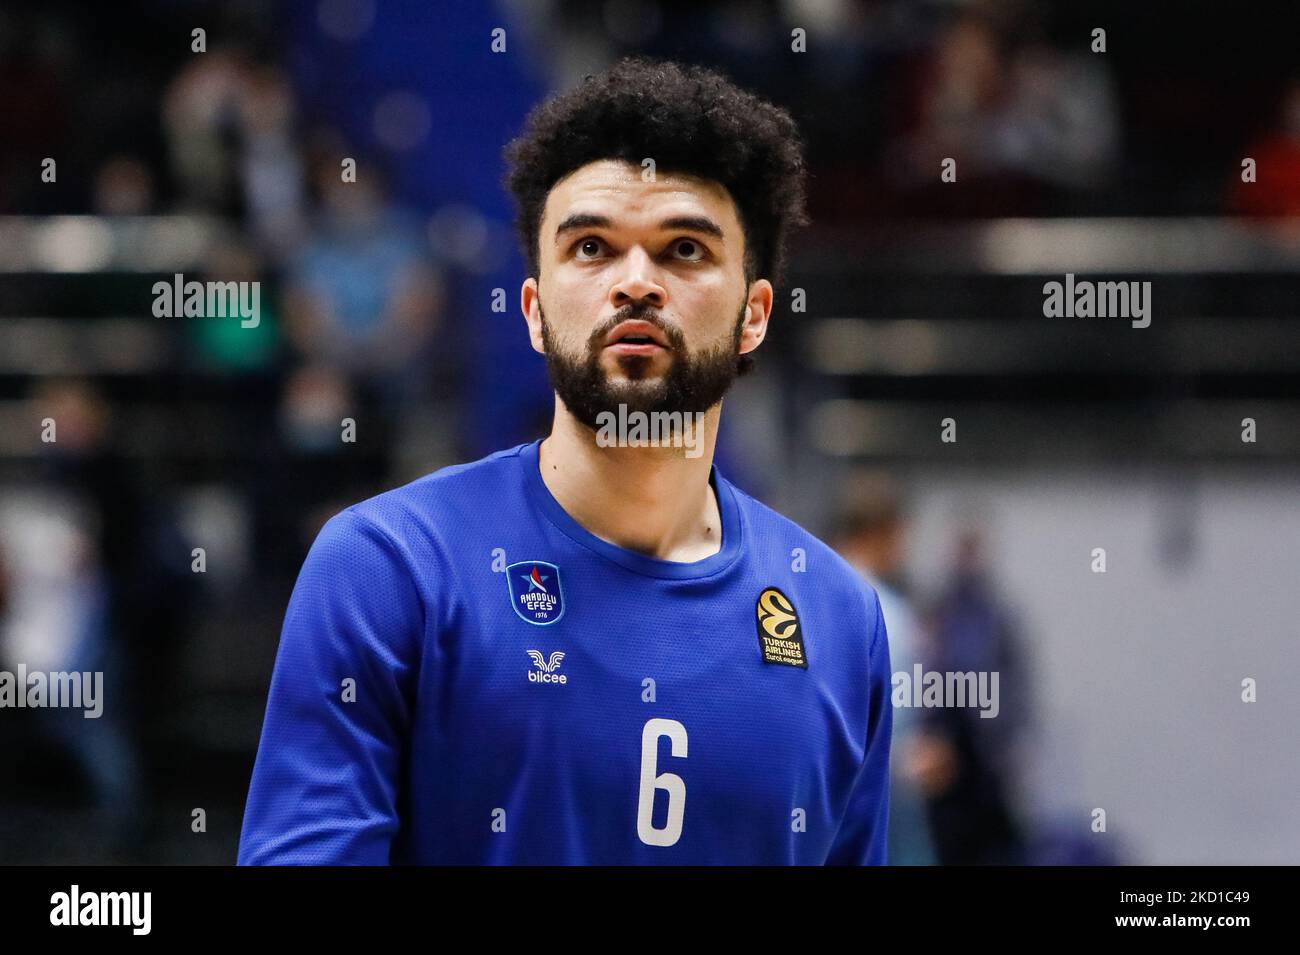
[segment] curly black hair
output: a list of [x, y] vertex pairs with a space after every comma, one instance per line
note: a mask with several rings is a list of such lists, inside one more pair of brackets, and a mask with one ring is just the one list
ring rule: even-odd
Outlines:
[[737, 87], [721, 74], [703, 67], [628, 55], [599, 75], [587, 75], [580, 84], [543, 102], [528, 115], [523, 134], [506, 145], [506, 185], [519, 211], [515, 226], [532, 276], [539, 275], [539, 230], [546, 198], [555, 183], [574, 170], [599, 159], [623, 159], [639, 166], [646, 157], [654, 158], [656, 170], [688, 174], [722, 184], [735, 202], [745, 237], [745, 272], [747, 283], [763, 276], [776, 283], [783, 276], [786, 238], [791, 229], [808, 224], [803, 141], [789, 112]]

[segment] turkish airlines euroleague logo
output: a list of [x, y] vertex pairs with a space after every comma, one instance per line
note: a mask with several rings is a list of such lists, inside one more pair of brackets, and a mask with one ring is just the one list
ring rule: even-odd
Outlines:
[[789, 598], [776, 587], [768, 587], [760, 595], [756, 604], [756, 622], [759, 641], [764, 662], [807, 668], [807, 664], [798, 614]]

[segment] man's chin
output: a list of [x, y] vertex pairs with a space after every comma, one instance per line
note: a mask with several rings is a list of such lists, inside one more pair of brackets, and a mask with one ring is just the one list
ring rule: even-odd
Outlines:
[[649, 389], [645, 390], [630, 389], [626, 390], [616, 390], [608, 395], [608, 399], [604, 406], [609, 411], [617, 415], [621, 407], [626, 412], [640, 412], [648, 414], [664, 410], [664, 397], [662, 389]]
[[620, 394], [639, 396], [664, 393], [667, 388], [668, 375], [671, 369], [668, 365], [661, 367], [643, 364], [604, 363], [601, 368], [602, 374], [602, 386], [606, 393], [613, 395]]
[[606, 377], [604, 392], [618, 401], [633, 402], [644, 402], [660, 399], [666, 394], [667, 384], [664, 375], [652, 374], [645, 377], [629, 378], [622, 376]]
[[624, 356], [620, 357], [606, 354], [601, 363], [607, 385], [614, 387], [645, 382], [662, 382], [672, 367], [671, 357], [665, 356]]

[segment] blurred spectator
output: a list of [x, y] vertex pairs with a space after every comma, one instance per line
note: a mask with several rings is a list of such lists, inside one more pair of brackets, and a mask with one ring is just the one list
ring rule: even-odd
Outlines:
[[[910, 601], [905, 595], [901, 580], [906, 554], [907, 517], [902, 495], [894, 480], [880, 474], [852, 482], [832, 539], [835, 549], [864, 576], [877, 592], [887, 629], [892, 672], [912, 673], [913, 664], [921, 662], [918, 623]], [[908, 707], [895, 707], [891, 756], [889, 860], [892, 865], [932, 865], [936, 862], [920, 779], [912, 769], [916, 764], [915, 747], [924, 744], [921, 711]]]
[[297, 453], [338, 454], [347, 449], [341, 437], [343, 419], [356, 409], [355, 397], [346, 379], [328, 367], [317, 366], [302, 369], [289, 377], [280, 411], [280, 432], [284, 446]]
[[238, 49], [218, 49], [191, 60], [179, 72], [165, 94], [163, 114], [172, 171], [180, 187], [182, 207], [240, 216], [256, 240], [277, 257], [289, 254], [303, 238], [307, 226], [303, 163], [297, 145], [295, 96], [285, 74], [276, 66], [253, 61], [252, 55]]
[[[68, 648], [78, 658], [104, 670], [116, 700], [104, 726], [122, 726], [129, 737], [104, 737], [104, 746], [121, 752], [132, 768], [127, 776], [115, 770], [112, 782], [100, 780], [106, 798], [119, 802], [128, 798], [112, 787], [134, 785], [141, 778], [134, 753], [171, 714], [179, 699], [181, 660], [179, 636], [187, 630], [195, 591], [188, 551], [156, 486], [147, 492], [131, 463], [116, 447], [110, 406], [93, 387], [77, 381], [54, 381], [40, 385], [32, 399], [35, 420], [54, 419], [56, 441], [42, 444], [40, 485], [45, 492], [62, 495], [72, 512], [86, 514], [84, 566], [97, 568], [81, 587], [87, 606], [95, 605], [95, 624], [82, 627], [83, 642]], [[86, 755], [96, 765], [116, 765], [93, 751]]]
[[240, 210], [237, 160], [239, 103], [248, 75], [248, 68], [242, 56], [233, 50], [216, 49], [185, 62], [163, 95], [163, 124], [167, 139], [171, 171], [180, 191], [179, 201], [182, 209], [234, 214]]
[[[286, 378], [274, 429], [267, 429], [256, 450], [258, 461], [251, 485], [255, 525], [254, 547], [262, 580], [276, 585], [292, 579], [324, 519], [345, 506], [374, 493], [377, 481], [389, 471], [389, 461], [393, 452], [390, 422], [374, 413], [374, 402], [358, 392], [348, 377], [333, 367], [317, 364], [298, 369]], [[353, 421], [346, 434], [354, 440], [345, 440], [345, 418]]]
[[6, 6], [0, 9], [0, 89], [7, 91], [4, 108], [0, 110], [0, 211], [22, 210], [44, 213], [55, 198], [32, 172], [44, 158], [67, 154], [63, 150], [74, 140], [71, 104], [78, 94], [69, 69], [74, 55], [66, 34], [57, 21]]
[[[86, 710], [100, 709], [99, 718], [87, 719], [82, 709], [50, 707], [28, 711], [41, 740], [35, 750], [48, 762], [47, 746], [70, 759], [89, 790], [89, 802], [100, 815], [103, 839], [123, 849], [130, 841], [140, 803], [139, 761], [136, 743], [127, 732], [123, 676], [129, 664], [110, 630], [108, 577], [96, 543], [98, 516], [76, 493], [34, 488], [8, 488], [0, 515], [0, 537], [10, 551], [9, 600], [0, 617], [0, 667], [12, 673], [21, 665], [30, 673], [101, 673], [97, 699]], [[26, 693], [28, 687], [19, 684], [17, 692]]]
[[129, 216], [150, 214], [154, 203], [154, 191], [153, 176], [147, 165], [137, 158], [128, 156], [116, 156], [103, 164], [96, 173], [93, 201], [95, 214], [107, 216]]
[[[914, 114], [908, 128], [885, 153], [885, 170], [905, 194], [904, 207], [912, 214], [937, 212], [989, 216], [1046, 212], [1059, 190], [1096, 188], [1109, 176], [1118, 155], [1118, 116], [1112, 84], [1105, 66], [1084, 54], [1064, 55], [1035, 37], [1035, 19], [1018, 5], [975, 4], [957, 16], [941, 33], [930, 61], [921, 67]], [[956, 191], [939, 179], [945, 159], [955, 159], [957, 180], [969, 187]]]
[[298, 151], [294, 93], [282, 71], [272, 66], [259, 65], [247, 72], [238, 106], [240, 141], [239, 172], [250, 232], [278, 255], [287, 254], [303, 240], [306, 231], [305, 176], [302, 159]]
[[321, 209], [315, 234], [290, 268], [285, 300], [287, 328], [295, 348], [306, 360], [343, 371], [372, 389], [390, 409], [405, 399], [418, 399], [428, 392], [436, 362], [431, 350], [442, 304], [442, 281], [431, 265], [427, 242], [411, 216], [388, 202], [376, 168], [360, 164], [355, 182], [343, 182], [338, 156], [318, 161], [314, 177], [321, 196]]
[[263, 373], [272, 377], [279, 376], [278, 362], [281, 358], [281, 321], [276, 282], [269, 277], [252, 243], [231, 241], [219, 245], [212, 250], [205, 265], [206, 276], [214, 281], [259, 283], [257, 323], [246, 325], [244, 320], [187, 322], [185, 329], [203, 369], [238, 374]]
[[106, 840], [128, 844], [140, 793], [138, 743], [129, 732], [130, 711], [124, 680], [132, 665], [116, 626], [125, 608], [129, 573], [112, 558], [123, 558], [130, 532], [114, 507], [126, 504], [127, 491], [102, 452], [108, 427], [107, 408], [96, 393], [74, 382], [41, 387], [34, 399], [37, 420], [53, 419], [55, 441], [43, 444], [47, 479], [38, 484], [8, 488], [0, 515], [0, 538], [5, 541], [10, 596], [0, 621], [0, 657], [8, 671], [22, 663], [29, 671], [101, 673], [102, 716], [86, 720], [81, 709], [40, 709], [33, 713], [40, 731], [73, 760], [89, 787], [92, 805], [102, 814]]
[[928, 710], [927, 734], [931, 737], [918, 755], [918, 771], [928, 795], [931, 822], [941, 864], [1016, 864], [1024, 861], [1024, 837], [1011, 799], [1019, 784], [1019, 737], [1027, 722], [1027, 674], [1012, 619], [990, 581], [981, 550], [981, 533], [970, 528], [960, 533], [952, 576], [928, 617], [932, 644], [925, 652], [931, 668], [942, 673], [998, 673], [998, 716], [984, 719], [979, 708], [949, 706]]
[[1255, 158], [1257, 182], [1242, 182], [1240, 165], [1236, 170], [1228, 201], [1229, 211], [1239, 214], [1261, 216], [1300, 216], [1300, 75], [1296, 75], [1284, 88], [1276, 126], [1247, 146], [1242, 155]]

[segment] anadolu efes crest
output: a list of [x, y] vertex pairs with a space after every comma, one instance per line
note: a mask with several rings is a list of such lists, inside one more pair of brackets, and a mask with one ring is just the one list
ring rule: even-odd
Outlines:
[[565, 608], [558, 566], [544, 561], [524, 561], [509, 565], [505, 572], [511, 604], [517, 614], [526, 622], [536, 625], [548, 625], [556, 622], [562, 617]]

